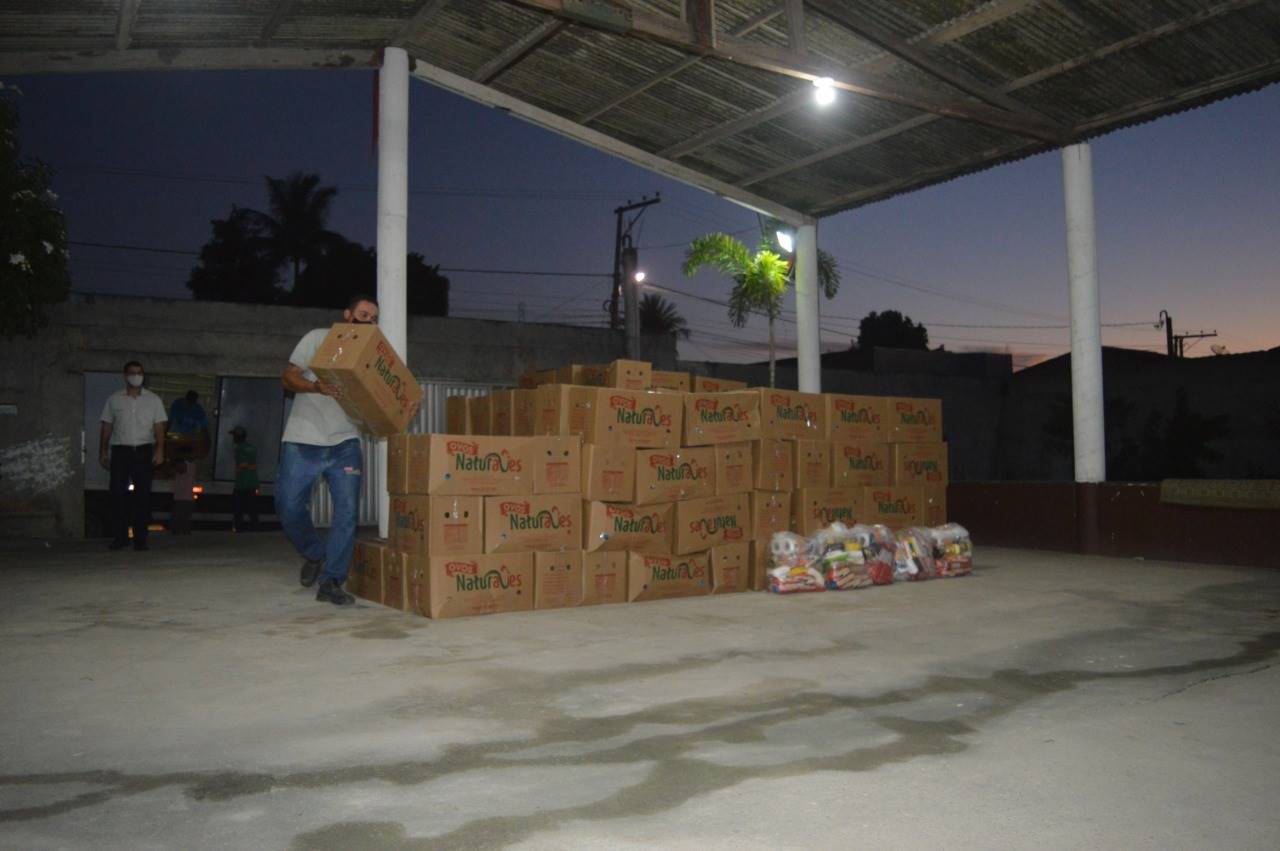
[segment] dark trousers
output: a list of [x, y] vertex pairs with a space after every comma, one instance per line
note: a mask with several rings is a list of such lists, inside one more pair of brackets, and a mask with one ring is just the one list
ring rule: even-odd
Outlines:
[[[127, 527], [132, 524], [135, 545], [145, 544], [147, 537], [147, 528], [150, 521], [150, 502], [152, 482], [152, 462], [154, 447], [152, 443], [133, 447], [115, 445], [111, 447], [110, 462], [110, 530], [114, 540], [120, 542], [128, 540]], [[130, 481], [135, 486], [132, 495], [132, 513], [126, 511], [130, 498], [129, 487]]]
[[[254, 490], [233, 490], [232, 497], [233, 531], [256, 531], [259, 524], [259, 517], [256, 505]], [[243, 517], [247, 513], [251, 521], [247, 528], [244, 524]]]

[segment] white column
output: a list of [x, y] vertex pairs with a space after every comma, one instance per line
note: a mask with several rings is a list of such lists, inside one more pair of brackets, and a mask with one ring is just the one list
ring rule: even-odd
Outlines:
[[[389, 47], [385, 51], [379, 77], [378, 132], [377, 253], [377, 294], [380, 310], [379, 325], [383, 334], [402, 357], [408, 360], [406, 279], [407, 229], [409, 63], [407, 53], [401, 48]], [[380, 488], [378, 517], [379, 535], [387, 538], [389, 527], [389, 499], [387, 489], [387, 449], [385, 440], [378, 440], [377, 467]]]
[[1067, 233], [1068, 265], [1070, 284], [1071, 358], [1075, 481], [1086, 483], [1106, 481], [1101, 331], [1092, 176], [1090, 147], [1086, 142], [1063, 148], [1063, 179]]
[[798, 389], [802, 392], [821, 393], [820, 323], [817, 266], [816, 221], [797, 226], [794, 249], [796, 268], [795, 293], [797, 321], [798, 375]]

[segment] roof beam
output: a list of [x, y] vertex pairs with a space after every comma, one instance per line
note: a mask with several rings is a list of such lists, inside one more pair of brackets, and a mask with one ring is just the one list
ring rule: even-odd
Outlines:
[[520, 61], [546, 41], [568, 26], [568, 22], [552, 17], [540, 24], [527, 34], [515, 42], [477, 70], [471, 75], [474, 81], [487, 84]]
[[1019, 135], [1047, 141], [1057, 141], [1060, 137], [1059, 129], [1045, 121], [1018, 115], [984, 104], [943, 97], [934, 92], [808, 57], [795, 57], [787, 50], [722, 36], [714, 47], [696, 44], [690, 37], [683, 23], [676, 18], [633, 10], [620, 6], [616, 19], [607, 26], [594, 18], [573, 14], [573, 3], [566, 6], [567, 0], [505, 0], [545, 11], [609, 31], [620, 31], [625, 35], [643, 38], [689, 52], [808, 81], [823, 77], [831, 77], [836, 87], [861, 95], [906, 105], [920, 110], [989, 126]]
[[297, 0], [278, 0], [264, 23], [259, 36], [258, 44], [265, 46], [271, 42], [280, 26], [294, 10], [297, 5]]
[[802, 213], [697, 171], [662, 158], [654, 154], [502, 92], [418, 59], [413, 65], [412, 75], [433, 84], [488, 106], [500, 109], [539, 126], [626, 160], [642, 167], [723, 197], [754, 211], [774, 217], [793, 225], [808, 224], [815, 220]]
[[684, 0], [683, 10], [685, 18], [688, 23], [690, 37], [695, 44], [701, 47], [713, 49], [716, 45], [715, 16], [715, 0]]
[[804, 25], [804, 0], [785, 0], [785, 11], [787, 22], [787, 31], [790, 50], [797, 55], [803, 55], [807, 52]]
[[389, 40], [390, 45], [401, 46], [413, 36], [421, 32], [438, 12], [447, 4], [450, 0], [423, 0], [420, 6], [399, 30]]
[[[579, 123], [586, 124], [625, 102], [663, 81], [700, 62], [702, 57], [692, 56], [679, 61], [641, 83], [627, 90], [608, 101], [581, 114], [576, 119]], [[778, 4], [757, 14], [729, 32], [734, 37], [745, 35], [769, 22], [783, 11], [783, 4]]]
[[738, 118], [722, 124], [659, 151], [659, 155], [669, 159], [675, 159], [768, 121], [794, 111], [812, 102], [812, 93], [802, 90], [777, 99], [772, 103], [746, 113]]
[[360, 69], [372, 66], [376, 51], [372, 48], [260, 48], [239, 46], [202, 48], [176, 48], [82, 51], [70, 52], [63, 50], [19, 52], [0, 51], [0, 74], [11, 75], [158, 70], [213, 70]]
[[115, 49], [119, 51], [127, 50], [131, 44], [132, 36], [132, 30], [136, 20], [141, 0], [121, 0], [117, 21], [115, 44]]
[[856, 19], [826, 0], [805, 0], [811, 8], [838, 26], [872, 43], [951, 86], [993, 105], [1032, 119], [1042, 118], [1023, 104], [973, 77], [961, 69], [940, 61], [921, 48], [909, 43], [869, 18]]

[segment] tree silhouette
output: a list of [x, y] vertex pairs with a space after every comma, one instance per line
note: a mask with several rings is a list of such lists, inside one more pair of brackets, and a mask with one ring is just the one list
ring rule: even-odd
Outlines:
[[928, 332], [923, 324], [918, 324], [896, 310], [887, 310], [882, 312], [871, 311], [860, 321], [858, 338], [851, 343], [850, 350], [853, 354], [854, 368], [869, 369], [873, 366], [874, 349], [878, 347], [928, 350]]
[[48, 323], [48, 307], [66, 299], [70, 289], [65, 220], [50, 189], [52, 172], [40, 161], [24, 162], [20, 160], [17, 136], [18, 112], [10, 94], [17, 95], [18, 89], [0, 83], [0, 155], [0, 336], [33, 335]]
[[201, 249], [199, 263], [191, 272], [187, 284], [195, 299], [265, 304], [276, 303], [284, 299], [285, 294], [279, 285], [278, 264], [259, 230], [257, 213], [234, 206], [227, 218], [211, 220], [213, 236]]
[[675, 339], [689, 339], [691, 333], [686, 321], [679, 313], [673, 304], [661, 296], [653, 293], [648, 293], [643, 296], [639, 304], [640, 329], [642, 333], [668, 335]]
[[342, 238], [326, 228], [331, 206], [338, 190], [331, 186], [320, 187], [320, 175], [295, 172], [284, 178], [265, 177], [270, 213], [251, 211], [257, 220], [256, 224], [272, 253], [279, 263], [290, 262], [292, 268], [291, 287], [296, 286], [303, 264], [308, 263], [332, 242]]
[[[345, 308], [351, 296], [360, 293], [375, 293], [377, 285], [377, 265], [375, 249], [340, 238], [332, 240], [315, 255], [302, 272], [289, 302], [297, 306]], [[449, 279], [438, 272], [438, 268], [427, 265], [420, 254], [412, 253], [407, 256], [406, 296], [408, 313], [412, 315], [448, 315]]]

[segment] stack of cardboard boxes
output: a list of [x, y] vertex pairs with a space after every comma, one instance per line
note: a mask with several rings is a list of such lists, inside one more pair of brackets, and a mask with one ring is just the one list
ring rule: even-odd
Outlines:
[[447, 435], [400, 435], [391, 442], [392, 540], [361, 543], [356, 573], [370, 584], [364, 596], [434, 617], [763, 589], [772, 534], [786, 529], [809, 535], [834, 521], [880, 523], [893, 527], [942, 524], [946, 519], [947, 449], [942, 440], [939, 400], [821, 394], [758, 388], [680, 373], [655, 371], [645, 362], [617, 361], [607, 366], [572, 365], [526, 376], [518, 389], [498, 391], [484, 397], [451, 397], [447, 404]]

